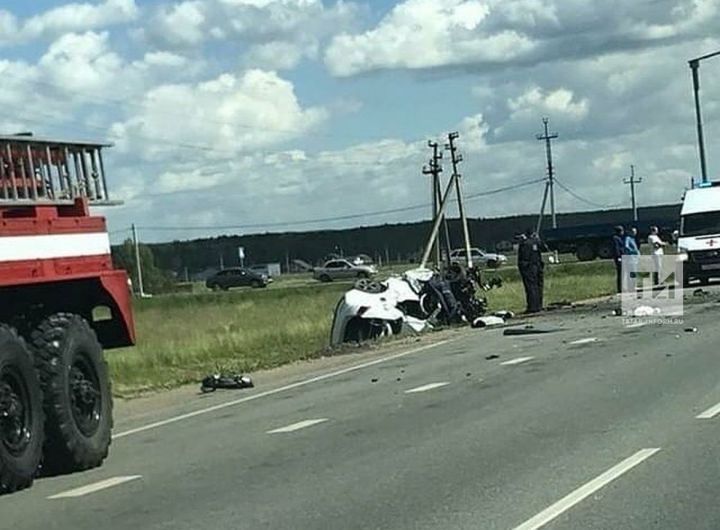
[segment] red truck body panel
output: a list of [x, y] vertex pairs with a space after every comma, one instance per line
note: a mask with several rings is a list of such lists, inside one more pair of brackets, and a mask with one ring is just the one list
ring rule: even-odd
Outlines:
[[[67, 293], [69, 286], [83, 285], [77, 292], [84, 300], [68, 300], [68, 307], [78, 307], [87, 308], [86, 314], [98, 306], [110, 306], [114, 318], [118, 321], [112, 333], [114, 338], [103, 341], [102, 333], [98, 334], [106, 347], [130, 345], [135, 342], [135, 332], [132, 314], [131, 296], [125, 271], [113, 269], [105, 218], [101, 216], [91, 216], [86, 198], [78, 198], [70, 205], [55, 204], [23, 206], [0, 206], [0, 301], [5, 290], [10, 289], [16, 293], [24, 288], [34, 287], [38, 303], [43, 303], [41, 286], [46, 287], [47, 296], [52, 297], [53, 289]], [[52, 306], [56, 307], [61, 303], [55, 300]], [[86, 286], [90, 283], [96, 286], [91, 289]]]

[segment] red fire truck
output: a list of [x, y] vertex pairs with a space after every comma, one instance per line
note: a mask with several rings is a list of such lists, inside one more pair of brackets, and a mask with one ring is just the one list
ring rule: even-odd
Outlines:
[[103, 159], [105, 144], [48, 140], [28, 135], [0, 136], [0, 493], [10, 492], [29, 486], [37, 474], [57, 474], [98, 467], [108, 455], [112, 425], [112, 401], [110, 383], [102, 349], [133, 345], [135, 336], [127, 274], [113, 268], [105, 217], [90, 214], [90, 207], [115, 205], [109, 198]]

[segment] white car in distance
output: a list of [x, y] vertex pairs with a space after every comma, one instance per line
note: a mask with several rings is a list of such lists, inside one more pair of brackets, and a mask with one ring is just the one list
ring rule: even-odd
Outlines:
[[[473, 265], [481, 264], [489, 268], [497, 268], [503, 265], [507, 262], [507, 258], [504, 254], [490, 253], [486, 252], [478, 248], [470, 248], [470, 254]], [[466, 249], [456, 249], [450, 252], [450, 260], [453, 262], [466, 263], [467, 259], [466, 258], [467, 254]]]

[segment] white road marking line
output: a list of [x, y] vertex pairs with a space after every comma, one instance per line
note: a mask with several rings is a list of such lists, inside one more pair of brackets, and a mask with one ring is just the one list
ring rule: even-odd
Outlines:
[[576, 340], [569, 343], [569, 344], [574, 345], [578, 345], [592, 343], [596, 342], [599, 340], [595, 337], [588, 337], [590, 338], [585, 338]]
[[180, 415], [114, 434], [112, 438], [113, 440], [137, 434], [206, 414], [251, 401], [308, 385], [314, 383], [333, 378], [355, 371], [418, 353], [428, 349], [447, 344], [451, 340], [445, 340], [436, 343], [423, 346], [396, 354], [355, 365], [339, 370], [321, 375], [273, 389], [226, 402]]
[[328, 421], [328, 418], [321, 418], [319, 419], [313, 419], [305, 420], [283, 427], [267, 431], [267, 434], [286, 433], [293, 432], [302, 429]]
[[506, 361], [500, 363], [500, 365], [508, 366], [511, 365], [516, 365], [534, 359], [534, 357], [532, 356], [528, 356], [526, 357], [520, 357]]
[[49, 497], [47, 498], [51, 500], [67, 498], [73, 498], [80, 497], [113, 487], [142, 478], [142, 475], [133, 475], [131, 476], [120, 476], [107, 479], [88, 485], [69, 490]]
[[586, 498], [658, 452], [661, 448], [647, 448], [639, 451], [608, 470], [594, 479], [577, 489], [514, 529], [515, 530], [535, 530], [545, 525]]
[[427, 391], [438, 388], [443, 387], [450, 384], [449, 382], [437, 382], [435, 383], [431, 383], [410, 389], [405, 391], [406, 394], [413, 393], [418, 393]]
[[706, 410], [697, 416], [696, 415], [696, 419], [711, 419], [720, 414], [720, 402], [718, 404]]
[[642, 327], [646, 325], [644, 322], [635, 322], [637, 323], [632, 323], [625, 326], [625, 327], [629, 329], [632, 328], [637, 328]]

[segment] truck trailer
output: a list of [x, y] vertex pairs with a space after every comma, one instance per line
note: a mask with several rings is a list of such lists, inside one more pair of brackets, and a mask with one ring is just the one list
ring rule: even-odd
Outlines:
[[37, 474], [52, 475], [99, 467], [108, 454], [113, 423], [111, 386], [103, 350], [132, 345], [135, 339], [129, 284], [125, 271], [113, 268], [105, 217], [91, 214], [91, 208], [118, 204], [109, 198], [102, 152], [109, 144], [41, 139], [30, 135], [0, 136], [0, 493], [8, 493], [30, 486]]

